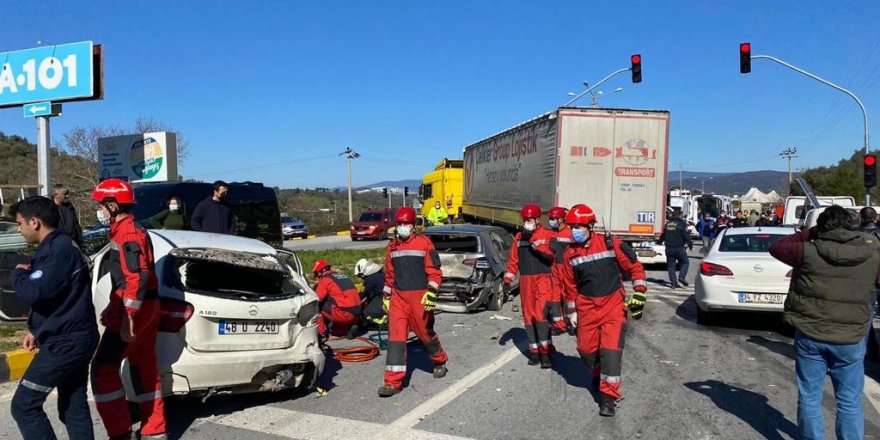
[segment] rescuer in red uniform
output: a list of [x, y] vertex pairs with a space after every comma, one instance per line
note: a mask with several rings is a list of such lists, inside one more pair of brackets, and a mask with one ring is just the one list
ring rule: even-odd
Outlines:
[[522, 207], [523, 231], [517, 233], [514, 238], [514, 244], [511, 249], [507, 268], [503, 278], [504, 283], [512, 283], [518, 271], [520, 275], [519, 290], [525, 329], [529, 345], [530, 356], [528, 364], [533, 365], [541, 364], [541, 368], [548, 368], [552, 366], [550, 358], [551, 349], [549, 324], [546, 319], [552, 294], [551, 266], [554, 257], [549, 244], [554, 235], [540, 225], [541, 208], [537, 205], [529, 204]]
[[357, 329], [356, 323], [358, 322], [361, 311], [359, 292], [350, 278], [343, 274], [336, 272], [326, 260], [320, 259], [314, 263], [312, 270], [313, 274], [318, 281], [315, 289], [321, 308], [322, 318], [318, 320], [318, 330], [320, 335], [325, 338], [331, 333], [335, 336], [346, 335], [349, 339], [353, 338]]
[[416, 211], [411, 207], [401, 207], [396, 214], [396, 237], [388, 245], [384, 270], [385, 282], [383, 293], [388, 309], [389, 340], [384, 377], [384, 384], [378, 391], [379, 397], [390, 397], [401, 391], [406, 373], [406, 342], [411, 329], [422, 342], [434, 366], [432, 375], [436, 378], [443, 378], [447, 372], [446, 364], [448, 357], [440, 343], [439, 337], [433, 330], [436, 297], [442, 278], [439, 256], [430, 239], [415, 233]]
[[[567, 302], [575, 304], [575, 311], [570, 318], [577, 330], [577, 349], [587, 369], [593, 376], [593, 387], [601, 393], [600, 416], [614, 416], [617, 402], [620, 398], [622, 357], [624, 346], [624, 335], [627, 319], [627, 307], [635, 319], [640, 319], [646, 301], [645, 294], [647, 290], [646, 275], [632, 248], [609, 234], [602, 236], [592, 232], [597, 218], [591, 208], [585, 205], [575, 205], [567, 215], [566, 222], [572, 229], [572, 237], [576, 243], [566, 249], [564, 257], [566, 263], [562, 272]], [[629, 300], [625, 300], [626, 293], [622, 280], [623, 272], [628, 272], [635, 292]]]
[[110, 249], [108, 253], [109, 267], [113, 289], [108, 306], [101, 314], [101, 321], [105, 328], [91, 365], [91, 380], [96, 408], [111, 439], [133, 439], [131, 418], [124, 388], [120, 376], [120, 367], [123, 359], [128, 358], [132, 384], [140, 410], [141, 426], [139, 439], [167, 439], [161, 380], [158, 373], [156, 353], [156, 342], [160, 311], [157, 280], [154, 268], [153, 249], [147, 232], [136, 224], [131, 211], [136, 201], [132, 187], [125, 181], [118, 179], [108, 179], [99, 183], [92, 193], [92, 199], [98, 202], [105, 217], [110, 219]]
[[564, 288], [561, 277], [561, 272], [564, 265], [564, 250], [574, 242], [571, 236], [571, 230], [565, 222], [567, 209], [562, 207], [555, 207], [548, 210], [549, 225], [553, 235], [550, 246], [554, 254], [554, 258], [551, 269], [553, 285], [550, 306], [550, 314], [552, 321], [551, 333], [556, 336], [567, 331], [574, 336], [573, 327], [570, 326], [569, 318], [574, 308], [574, 304], [564, 303]]

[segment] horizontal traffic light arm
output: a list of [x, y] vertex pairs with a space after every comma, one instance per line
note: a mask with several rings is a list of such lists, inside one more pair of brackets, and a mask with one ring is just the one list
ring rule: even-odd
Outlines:
[[864, 132], [864, 144], [865, 154], [869, 154], [869, 133], [868, 118], [866, 110], [860, 99], [854, 94], [848, 90], [842, 87], [813, 74], [772, 56], [766, 55], [753, 55], [750, 59], [768, 59], [822, 83], [846, 94], [855, 100], [863, 114]]

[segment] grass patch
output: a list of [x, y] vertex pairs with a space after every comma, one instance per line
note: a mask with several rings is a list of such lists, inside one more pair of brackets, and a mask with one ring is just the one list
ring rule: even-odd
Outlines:
[[336, 249], [313, 251], [295, 251], [301, 261], [304, 271], [311, 276], [311, 269], [315, 261], [319, 259], [323, 259], [329, 262], [334, 269], [348, 276], [356, 283], [360, 281], [354, 276], [354, 266], [359, 259], [366, 258], [384, 266], [386, 248], [378, 249]]
[[0, 352], [12, 351], [21, 348], [21, 344], [27, 331], [27, 327], [22, 325], [4, 325], [0, 327]]

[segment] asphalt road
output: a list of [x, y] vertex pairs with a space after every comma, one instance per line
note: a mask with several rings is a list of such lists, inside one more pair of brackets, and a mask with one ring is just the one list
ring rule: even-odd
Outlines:
[[368, 249], [383, 248], [387, 246], [389, 240], [369, 241], [352, 241], [350, 237], [346, 236], [326, 236], [309, 239], [286, 240], [284, 243], [285, 248], [293, 250], [315, 250], [338, 249]]
[[[732, 315], [717, 327], [697, 326], [692, 287], [673, 291], [660, 284], [666, 277], [661, 268], [649, 268], [651, 284], [645, 317], [629, 326], [623, 373], [623, 399], [616, 418], [599, 418], [596, 400], [587, 389], [589, 380], [570, 336], [555, 337], [559, 352], [550, 371], [526, 365], [524, 331], [509, 302], [498, 315], [513, 317], [513, 321], [490, 319], [495, 313], [438, 314], [436, 328], [450, 356], [448, 377], [434, 380], [424, 349], [417, 342], [409, 345], [410, 369], [407, 389], [391, 399], [379, 399], [375, 392], [382, 382], [384, 357], [360, 364], [341, 364], [331, 359], [321, 379], [329, 394], [324, 397], [298, 392], [241, 396], [217, 396], [203, 403], [195, 399], [171, 399], [168, 409], [171, 438], [196, 439], [450, 439], [459, 438], [492, 439], [581, 438], [610, 439], [797, 439], [793, 349], [778, 316]], [[880, 389], [876, 365], [869, 364], [874, 371], [866, 379], [865, 414], [867, 438], [880, 438]], [[0, 438], [19, 438], [8, 411], [13, 384], [0, 387]], [[826, 386], [824, 409], [828, 438], [833, 438], [833, 397], [830, 382]], [[54, 413], [54, 397], [46, 406], [61, 436], [61, 427]], [[105, 438], [96, 413], [92, 412], [99, 438]]]

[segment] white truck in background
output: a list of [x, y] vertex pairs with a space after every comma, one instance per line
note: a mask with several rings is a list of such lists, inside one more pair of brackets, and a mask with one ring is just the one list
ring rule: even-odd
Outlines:
[[531, 203], [539, 205], [544, 212], [555, 206], [569, 207], [582, 203], [590, 205], [599, 217], [599, 225], [624, 240], [632, 242], [658, 239], [665, 221], [667, 197], [667, 164], [670, 115], [668, 111], [563, 107], [544, 114], [466, 147], [464, 153], [464, 196], [461, 215], [467, 222], [499, 224], [513, 229], [522, 224], [518, 213], [523, 205]]

